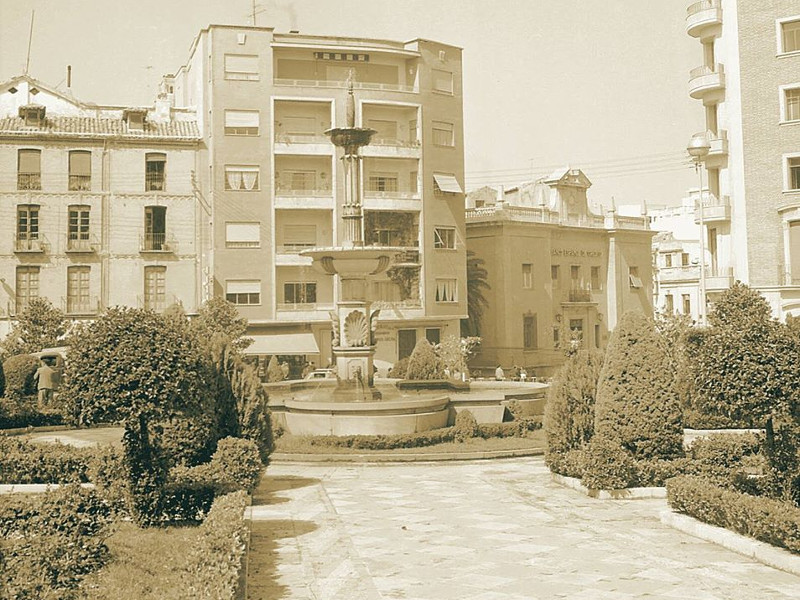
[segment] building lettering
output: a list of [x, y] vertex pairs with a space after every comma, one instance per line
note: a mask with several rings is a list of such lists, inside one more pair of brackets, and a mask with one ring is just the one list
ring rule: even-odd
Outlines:
[[552, 248], [551, 253], [554, 256], [586, 257], [595, 258], [602, 256], [602, 252], [598, 251], [567, 248]]

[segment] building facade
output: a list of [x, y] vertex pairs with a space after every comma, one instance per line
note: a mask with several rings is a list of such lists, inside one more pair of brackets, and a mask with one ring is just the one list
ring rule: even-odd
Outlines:
[[45, 297], [72, 318], [90, 318], [109, 306], [122, 305], [161, 309], [176, 302], [192, 313], [203, 299], [201, 283], [205, 257], [202, 207], [198, 204], [192, 181], [201, 141], [194, 111], [173, 109], [165, 97], [153, 108], [104, 106], [80, 102], [68, 91], [58, 91], [26, 75], [0, 84], [0, 324], [0, 337], [8, 331], [13, 319], [33, 297]]
[[550, 376], [565, 358], [565, 348], [580, 339], [589, 346], [604, 348], [613, 329], [624, 312], [635, 309], [652, 316], [653, 280], [651, 262], [651, 232], [646, 217], [622, 217], [612, 210], [601, 216], [590, 212], [586, 195], [591, 183], [580, 169], [566, 169], [541, 180], [497, 193], [494, 201], [489, 200], [493, 194], [485, 188], [468, 194], [467, 227], [468, 248], [484, 261], [490, 287], [485, 293], [488, 303], [479, 332], [483, 339], [479, 352], [472, 364], [477, 368], [493, 371], [498, 364], [507, 369], [516, 365], [539, 377]]
[[689, 5], [685, 28], [702, 50], [702, 64], [690, 72], [689, 95], [702, 102], [711, 149], [705, 160], [709, 194], [704, 204], [703, 217], [706, 227], [706, 285], [711, 295], [726, 288], [737, 279], [762, 292], [778, 318], [800, 313], [800, 6], [792, 0], [761, 3], [738, 0], [705, 0]]
[[362, 189], [365, 243], [404, 248], [397, 266], [369, 290], [375, 306], [381, 307], [375, 358], [391, 362], [409, 354], [421, 336], [435, 341], [446, 335], [458, 335], [460, 319], [466, 315], [461, 49], [422, 39], [407, 42], [276, 33], [271, 28], [211, 26], [196, 36], [187, 63], [163, 82], [178, 105], [196, 107], [202, 139], [198, 182], [212, 211], [212, 260], [208, 274], [213, 293], [231, 300], [250, 324], [248, 334], [256, 340], [250, 351], [256, 354], [306, 354], [325, 364], [331, 359], [331, 315], [338, 289], [337, 278], [312, 271], [310, 258], [298, 254], [305, 248], [339, 245], [342, 239], [341, 215], [344, 184], [340, 157], [324, 131], [343, 125], [347, 84], [352, 80], [356, 101], [356, 125], [377, 130], [371, 145], [362, 149]]

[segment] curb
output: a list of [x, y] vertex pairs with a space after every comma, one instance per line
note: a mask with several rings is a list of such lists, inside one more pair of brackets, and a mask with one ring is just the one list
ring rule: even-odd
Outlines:
[[425, 462], [445, 462], [483, 460], [523, 457], [532, 456], [542, 456], [545, 451], [541, 448], [522, 449], [452, 453], [451, 454], [431, 453], [398, 454], [389, 452], [377, 454], [335, 454], [273, 453], [269, 459], [270, 464], [291, 463], [402, 463]]
[[800, 556], [795, 555], [788, 551], [720, 527], [708, 524], [687, 515], [665, 510], [660, 513], [660, 519], [663, 524], [693, 536], [718, 545], [774, 568], [796, 575], [800, 575]]
[[590, 489], [581, 484], [580, 479], [565, 476], [551, 472], [551, 479], [558, 484], [578, 491], [589, 497], [604, 500], [610, 499], [619, 500], [654, 499], [665, 499], [667, 495], [665, 487], [636, 487], [617, 490], [606, 490]]
[[[5, 494], [22, 494], [43, 493], [62, 486], [72, 484], [64, 484], [52, 483], [50, 484], [0, 484], [0, 495]], [[81, 483], [80, 486], [86, 489], [94, 489], [95, 485], [91, 483]]]

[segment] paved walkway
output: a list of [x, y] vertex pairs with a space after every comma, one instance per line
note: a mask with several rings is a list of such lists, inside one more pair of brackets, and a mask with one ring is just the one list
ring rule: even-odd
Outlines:
[[662, 525], [657, 514], [665, 508], [665, 500], [597, 501], [552, 483], [540, 457], [454, 464], [372, 465], [272, 465], [254, 498], [248, 600], [310, 599], [505, 600], [565, 598], [595, 600], [608, 598], [741, 599], [800, 598], [800, 579]]

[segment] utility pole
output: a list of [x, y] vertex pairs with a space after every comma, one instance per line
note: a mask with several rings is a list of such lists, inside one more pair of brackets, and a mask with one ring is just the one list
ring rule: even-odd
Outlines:
[[23, 74], [28, 75], [29, 71], [30, 58], [31, 54], [31, 47], [33, 31], [34, 23], [34, 18], [35, 12], [33, 9], [31, 12], [31, 17], [29, 37], [29, 41], [25, 69]]

